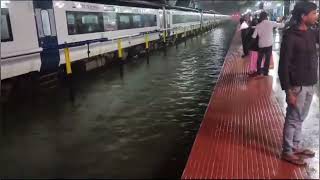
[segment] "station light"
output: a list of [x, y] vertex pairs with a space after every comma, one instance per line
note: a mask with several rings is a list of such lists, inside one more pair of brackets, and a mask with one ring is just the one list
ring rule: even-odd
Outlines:
[[256, 4], [257, 8], [259, 6], [261, 2], [259, 0]]
[[1, 2], [1, 8], [7, 8], [9, 3], [11, 2], [8, 0], [4, 0], [2, 1]]

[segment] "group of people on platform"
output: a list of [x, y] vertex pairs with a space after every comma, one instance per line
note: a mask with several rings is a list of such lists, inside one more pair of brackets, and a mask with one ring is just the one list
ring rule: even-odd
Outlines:
[[[270, 59], [272, 59], [272, 54], [273, 34], [274, 28], [282, 28], [282, 40], [281, 45], [278, 71], [281, 87], [286, 93], [286, 97], [287, 107], [283, 133], [282, 159], [297, 165], [306, 165], [305, 158], [315, 157], [315, 152], [310, 149], [305, 148], [301, 146], [302, 134], [302, 124], [308, 114], [318, 79], [318, 65], [319, 61], [316, 44], [319, 43], [319, 28], [316, 27], [318, 20], [317, 5], [311, 2], [304, 1], [296, 3], [292, 12], [292, 17], [287, 25], [283, 24], [283, 19], [279, 22], [269, 21], [267, 12], [261, 12], [259, 16], [254, 16], [251, 21], [249, 16], [242, 17], [240, 21], [240, 26], [243, 49], [243, 59], [250, 54], [251, 58], [250, 61], [256, 61], [256, 68], [250, 75], [251, 77], [262, 76], [268, 76], [269, 71]], [[257, 52], [258, 57], [255, 57], [253, 52]], [[265, 63], [262, 64], [263, 58]]]
[[280, 23], [268, 20], [268, 13], [264, 11], [257, 15], [255, 15], [252, 19], [251, 15], [247, 15], [240, 19], [241, 27], [240, 25], [241, 34], [243, 49], [243, 58], [250, 55], [250, 77], [261, 76], [268, 76], [270, 65], [270, 60], [272, 63], [272, 56], [273, 34], [274, 28], [284, 28], [285, 24], [281, 22], [285, 19], [283, 17]]

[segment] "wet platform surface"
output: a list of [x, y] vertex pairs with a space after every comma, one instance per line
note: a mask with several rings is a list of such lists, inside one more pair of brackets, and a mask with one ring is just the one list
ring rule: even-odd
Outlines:
[[299, 167], [281, 160], [280, 158], [282, 139], [282, 132], [286, 105], [285, 100], [285, 94], [281, 89], [277, 75], [277, 70], [280, 41], [280, 34], [276, 33], [274, 49], [273, 53], [275, 62], [275, 67], [270, 73], [271, 76], [259, 78], [251, 78], [247, 77], [249, 60], [240, 58], [242, 50], [240, 46], [241, 42], [239, 33], [236, 33], [225, 60], [224, 67], [220, 75], [219, 80], [213, 92], [209, 105], [202, 123], [199, 130], [182, 177], [184, 179], [218, 179], [223, 178], [278, 179], [319, 179], [319, 120], [320, 116], [319, 109], [319, 88], [315, 93], [309, 115], [304, 123], [303, 127], [304, 145], [313, 149], [316, 153], [316, 157], [308, 160], [308, 166], [304, 167]]

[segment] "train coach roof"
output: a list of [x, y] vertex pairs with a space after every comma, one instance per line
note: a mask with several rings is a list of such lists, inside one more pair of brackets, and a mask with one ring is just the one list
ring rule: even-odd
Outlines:
[[[75, 0], [75, 1], [92, 3], [105, 4], [115, 5], [124, 6], [128, 6], [139, 7], [148, 8], [161, 9], [164, 7], [167, 9], [175, 9], [179, 10], [188, 11], [198, 12], [200, 11], [199, 9], [187, 8], [188, 7], [171, 6], [164, 4], [160, 2], [154, 1], [136, 0], [107, 0], [109, 1], [103, 0]], [[66, 0], [69, 1], [73, 1], [71, 0]]]

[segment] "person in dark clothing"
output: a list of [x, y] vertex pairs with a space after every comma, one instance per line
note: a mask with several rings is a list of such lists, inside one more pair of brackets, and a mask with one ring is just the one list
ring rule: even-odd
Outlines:
[[281, 87], [286, 93], [287, 108], [283, 133], [283, 142], [282, 159], [283, 159], [297, 165], [304, 165], [306, 164], [304, 160], [305, 157], [314, 157], [315, 153], [308, 149], [301, 147], [300, 143], [301, 139], [302, 123], [308, 114], [314, 91], [318, 78], [317, 79], [318, 59], [316, 45], [319, 41], [319, 31], [309, 28], [316, 23], [317, 19], [316, 4], [309, 2], [300, 2], [295, 5], [292, 15], [291, 25], [284, 33], [280, 51], [279, 67], [278, 71]]
[[241, 36], [243, 49], [243, 53], [242, 58], [248, 55], [249, 54], [248, 45], [248, 32], [249, 30], [248, 19], [247, 17], [243, 17], [240, 22], [241, 24], [240, 23]]
[[[252, 18], [251, 26], [254, 27], [259, 23], [258, 17], [256, 16], [254, 16], [253, 20]], [[253, 32], [252, 33], [253, 35]]]
[[[259, 42], [259, 37], [257, 36], [256, 38], [252, 38], [252, 36], [254, 32], [256, 27], [259, 23], [257, 16], [255, 16], [252, 20], [250, 27], [249, 27], [250, 29], [248, 33], [248, 48], [250, 52], [251, 56], [255, 56], [252, 54], [259, 51], [258, 40]], [[249, 75], [248, 73], [249, 77], [253, 77], [258, 73], [254, 70], [250, 70]], [[251, 57], [250, 62], [251, 63], [253, 62], [251, 62], [253, 57]], [[250, 63], [250, 66], [251, 68], [251, 64]]]
[[248, 49], [252, 51], [257, 51], [259, 50], [258, 43], [258, 37], [256, 38], [252, 38], [252, 36], [254, 32], [256, 27], [259, 23], [259, 21], [257, 17], [255, 16], [253, 19], [249, 28], [248, 35], [247, 34], [248, 38]]

